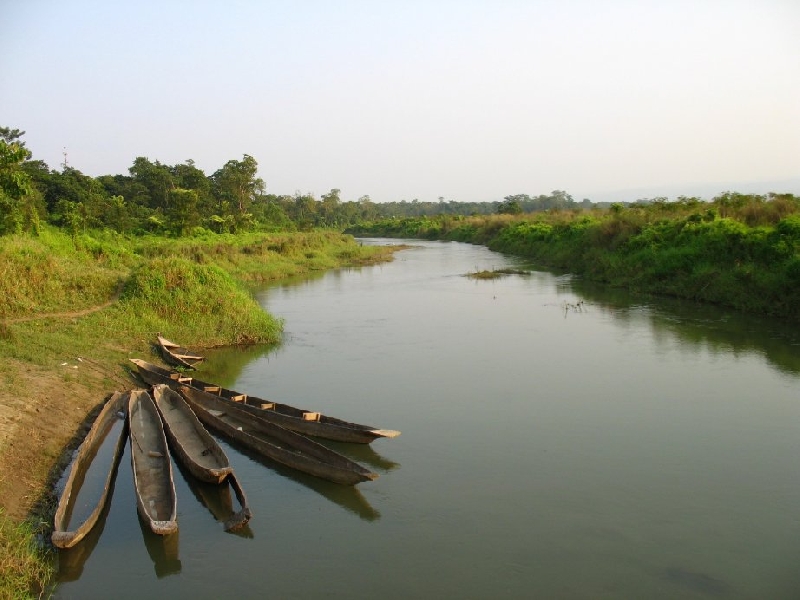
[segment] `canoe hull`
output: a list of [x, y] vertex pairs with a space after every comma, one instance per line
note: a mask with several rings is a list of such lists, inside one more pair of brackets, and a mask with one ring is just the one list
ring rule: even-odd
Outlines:
[[376, 474], [336, 452], [297, 433], [248, 413], [237, 406], [226, 402], [214, 395], [188, 386], [181, 386], [180, 392], [186, 399], [201, 421], [213, 429], [269, 459], [300, 471], [343, 485], [352, 485], [377, 478]]
[[64, 490], [61, 495], [54, 518], [54, 530], [51, 536], [52, 543], [59, 548], [71, 548], [83, 539], [95, 525], [112, 491], [113, 483], [127, 437], [127, 421], [123, 423], [113, 451], [110, 467], [101, 493], [93, 510], [88, 517], [73, 530], [67, 530], [68, 515], [72, 508], [71, 503], [77, 496], [83, 478], [98, 450], [115, 424], [120, 418], [118, 413], [126, 414], [129, 394], [122, 392], [115, 392], [101, 410], [78, 450], [73, 462]]
[[144, 390], [133, 390], [130, 395], [128, 418], [131, 459], [138, 513], [155, 534], [166, 535], [177, 531], [177, 501], [171, 462], [166, 438], [160, 415], [149, 393]]
[[194, 370], [196, 364], [206, 360], [203, 356], [198, 355], [161, 336], [157, 336], [157, 344], [164, 360], [172, 365]]
[[163, 383], [177, 389], [181, 384], [214, 394], [222, 400], [237, 406], [254, 415], [303, 435], [313, 436], [340, 442], [368, 444], [382, 437], [395, 437], [401, 433], [393, 430], [379, 429], [373, 426], [354, 423], [287, 405], [262, 399], [254, 396], [250, 396], [190, 377], [186, 377], [138, 359], [131, 359], [143, 380], [151, 385]]

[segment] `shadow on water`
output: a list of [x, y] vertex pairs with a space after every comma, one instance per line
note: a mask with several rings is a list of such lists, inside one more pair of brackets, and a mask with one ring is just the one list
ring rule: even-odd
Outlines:
[[[684, 350], [705, 351], [737, 355], [754, 354], [765, 357], [769, 364], [782, 373], [795, 376], [800, 375], [800, 324], [783, 322], [778, 318], [745, 314], [732, 309], [673, 298], [636, 296], [625, 290], [604, 287], [575, 279], [571, 279], [566, 283], [571, 291], [583, 297], [590, 306], [586, 308], [604, 311], [615, 320], [623, 322], [647, 318], [656, 337], [662, 335], [678, 340]], [[649, 310], [641, 310], [644, 304]]]
[[137, 516], [145, 546], [153, 564], [155, 573], [158, 579], [180, 573], [182, 567], [179, 555], [179, 531], [168, 535], [160, 535], [153, 533], [149, 526], [143, 521], [137, 510]]
[[383, 456], [376, 451], [371, 444], [365, 444], [343, 443], [315, 437], [315, 441], [357, 462], [366, 464], [374, 468], [383, 472], [388, 472], [400, 468], [400, 464]]
[[207, 509], [217, 522], [221, 524], [226, 532], [250, 539], [254, 538], [254, 534], [247, 523], [241, 526], [230, 529], [225, 525], [237, 517], [238, 512], [234, 505], [231, 489], [227, 479], [221, 484], [215, 484], [200, 481], [192, 476], [180, 463], [176, 463], [181, 474], [198, 502]]
[[730, 586], [725, 582], [705, 573], [691, 570], [681, 567], [670, 567], [664, 571], [662, 578], [666, 581], [678, 587], [697, 593], [708, 596], [722, 596], [727, 595], [731, 590]]
[[243, 455], [284, 477], [300, 484], [316, 492], [328, 500], [340, 506], [348, 512], [358, 515], [362, 520], [374, 521], [380, 518], [380, 513], [372, 507], [357, 487], [337, 484], [298, 471], [264, 457], [239, 444], [233, 440], [225, 440], [238, 452]]

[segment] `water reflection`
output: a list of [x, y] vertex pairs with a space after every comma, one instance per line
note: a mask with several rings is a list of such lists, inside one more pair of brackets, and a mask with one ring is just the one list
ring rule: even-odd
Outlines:
[[764, 356], [770, 364], [782, 373], [796, 376], [800, 374], [800, 331], [796, 324], [786, 324], [773, 318], [748, 315], [726, 308], [684, 300], [665, 298], [648, 298], [646, 307], [642, 305], [642, 297], [637, 297], [624, 290], [602, 287], [575, 279], [571, 285], [573, 292], [582, 296], [590, 305], [586, 309], [596, 309], [620, 322], [648, 320], [657, 343], [666, 343], [674, 339], [680, 342], [682, 351], [708, 351], [714, 354], [727, 354], [735, 356], [750, 354]]
[[138, 521], [147, 552], [153, 564], [155, 575], [160, 579], [172, 575], [180, 573], [182, 567], [179, 555], [179, 531], [168, 535], [160, 535], [153, 533], [149, 526], [142, 519], [137, 510]]
[[109, 495], [94, 527], [88, 532], [84, 538], [71, 548], [57, 550], [57, 582], [64, 582], [77, 581], [81, 577], [85, 565], [98, 543], [104, 530], [112, 502], [116, 475], [116, 470], [110, 485]]
[[230, 445], [243, 455], [284, 477], [300, 484], [312, 490], [351, 513], [355, 514], [363, 520], [374, 521], [380, 519], [380, 513], [374, 509], [362, 494], [356, 487], [337, 484], [298, 471], [264, 457], [237, 443], [233, 440], [229, 440]]
[[[183, 466], [179, 464], [179, 469], [187, 484], [197, 500], [209, 511], [216, 521], [222, 524], [225, 531], [243, 538], [253, 539], [254, 535], [248, 524], [250, 514], [248, 508], [246, 516], [241, 514], [244, 509], [235, 510], [231, 490], [232, 483], [228, 478], [221, 484], [215, 484], [200, 481], [187, 472]], [[243, 499], [238, 499], [241, 508]], [[243, 519], [245, 523], [239, 524]]]
[[384, 472], [388, 472], [399, 468], [400, 464], [383, 456], [377, 452], [371, 444], [355, 444], [338, 442], [321, 438], [314, 438], [315, 441], [359, 463], [365, 463], [377, 470]]
[[263, 357], [267, 357], [278, 352], [281, 344], [257, 344], [250, 346], [239, 346], [209, 349], [205, 353], [207, 359], [205, 363], [198, 365], [199, 378], [211, 381], [221, 386], [230, 388], [241, 375], [247, 365]]

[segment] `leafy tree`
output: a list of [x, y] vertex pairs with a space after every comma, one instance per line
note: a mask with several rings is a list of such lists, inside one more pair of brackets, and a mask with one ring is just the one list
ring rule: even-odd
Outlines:
[[320, 205], [317, 212], [318, 216], [317, 225], [329, 227], [337, 225], [339, 220], [339, 209], [341, 205], [340, 194], [340, 190], [336, 188], [332, 188], [329, 193], [322, 195]]
[[164, 209], [168, 207], [169, 201], [169, 191], [175, 187], [174, 179], [169, 167], [162, 164], [158, 161], [152, 162], [145, 157], [137, 157], [129, 170], [134, 181], [142, 185], [147, 191], [147, 198], [141, 197], [140, 202], [153, 209], [159, 208]]
[[86, 175], [71, 167], [65, 167], [61, 173], [53, 172], [49, 176], [45, 194], [45, 198], [51, 218], [54, 222], [68, 227], [70, 226], [66, 221], [65, 207], [70, 207], [63, 201], [79, 207], [82, 220], [81, 228], [106, 227], [116, 228], [124, 220], [124, 216], [119, 211], [125, 208], [117, 202], [111, 200], [111, 196], [99, 180]]
[[170, 190], [170, 196], [169, 209], [165, 211], [169, 228], [177, 235], [184, 235], [190, 232], [192, 228], [199, 224], [199, 216], [197, 211], [198, 197], [197, 190], [193, 190], [178, 188]]
[[236, 218], [236, 226], [244, 228], [252, 221], [252, 215], [249, 211], [252, 203], [264, 192], [265, 186], [263, 180], [257, 177], [257, 161], [251, 156], [245, 154], [242, 161], [230, 160], [220, 169], [215, 172], [211, 177], [214, 192], [219, 209], [225, 203], [234, 209]]
[[34, 203], [34, 190], [31, 184], [31, 178], [22, 167], [23, 162], [30, 157], [30, 152], [17, 139], [24, 133], [6, 128], [0, 128], [0, 234], [15, 233], [21, 233], [27, 221], [32, 230], [38, 230], [38, 216]]
[[293, 209], [290, 215], [292, 219], [300, 229], [307, 229], [312, 228], [315, 222], [318, 203], [312, 195], [308, 194], [303, 195], [299, 193], [295, 195]]
[[504, 201], [498, 205], [497, 212], [499, 214], [509, 214], [514, 215], [521, 214], [523, 211], [521, 203], [516, 199], [512, 196], [507, 196]]

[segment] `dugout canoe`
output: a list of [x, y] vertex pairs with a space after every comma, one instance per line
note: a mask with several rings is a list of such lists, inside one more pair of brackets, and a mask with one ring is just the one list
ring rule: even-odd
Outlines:
[[227, 456], [214, 438], [210, 435], [181, 395], [165, 384], [158, 384], [152, 387], [154, 401], [161, 416], [170, 449], [193, 476], [202, 481], [219, 484], [233, 471]]
[[205, 360], [205, 357], [197, 354], [157, 334], [157, 344], [165, 361], [173, 365], [194, 370], [196, 364]]
[[129, 359], [135, 364], [142, 379], [149, 384], [165, 383], [174, 388], [183, 385], [214, 394], [222, 400], [238, 406], [243, 410], [276, 424], [301, 434], [313, 436], [340, 442], [359, 443], [367, 444], [379, 438], [391, 438], [399, 436], [401, 432], [394, 430], [380, 429], [370, 425], [359, 424], [281, 403], [269, 401], [255, 396], [251, 396], [169, 370], [139, 359]]
[[304, 436], [275, 424], [251, 413], [238, 406], [215, 395], [183, 384], [179, 390], [202, 422], [223, 435], [273, 461], [303, 472], [343, 485], [351, 485], [376, 479], [378, 475], [340, 454]]
[[138, 512], [144, 521], [155, 534], [164, 535], [176, 532], [178, 528], [177, 519], [177, 500], [169, 451], [161, 417], [149, 393], [144, 390], [133, 390], [130, 394], [128, 413], [129, 433], [134, 486]]
[[[117, 391], [107, 400], [80, 446], [73, 461], [64, 489], [60, 496], [54, 519], [54, 529], [50, 539], [57, 548], [71, 548], [84, 538], [96, 524], [113, 490], [114, 481], [127, 436], [127, 424], [125, 418], [129, 394]], [[75, 503], [84, 484], [87, 473], [97, 457], [98, 452], [115, 429], [117, 438], [108, 461], [109, 465], [103, 487], [90, 514], [73, 529], [68, 529], [75, 507]]]

